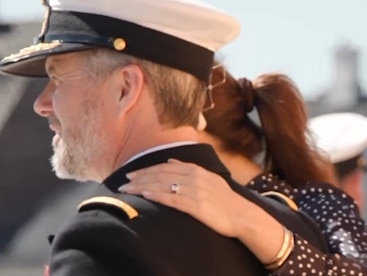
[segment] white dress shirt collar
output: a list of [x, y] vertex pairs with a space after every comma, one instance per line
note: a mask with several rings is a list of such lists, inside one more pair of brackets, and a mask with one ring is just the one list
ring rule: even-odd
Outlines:
[[175, 142], [167, 144], [160, 145], [149, 149], [145, 150], [144, 151], [134, 155], [125, 162], [124, 165], [137, 159], [140, 158], [140, 157], [153, 152], [158, 151], [165, 149], [182, 146], [187, 145], [191, 145], [196, 144], [199, 142], [191, 141], [183, 141], [179, 142]]

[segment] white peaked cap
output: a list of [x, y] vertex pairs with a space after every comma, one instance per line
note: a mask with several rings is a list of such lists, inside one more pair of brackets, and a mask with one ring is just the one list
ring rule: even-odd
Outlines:
[[49, 3], [53, 10], [70, 11], [98, 14], [118, 19], [122, 19], [139, 25], [171, 35], [201, 46], [215, 52], [224, 45], [238, 36], [240, 30], [239, 23], [234, 18], [206, 3], [196, 0], [94, 0], [50, 0]]
[[45, 76], [44, 63], [47, 56], [89, 49], [96, 47], [104, 47], [187, 72], [203, 80], [207, 80], [210, 74], [215, 52], [222, 47], [236, 38], [240, 31], [240, 24], [235, 18], [218, 9], [198, 0], [52, 0], [43, 2], [47, 8], [45, 20], [40, 34], [33, 45], [3, 59], [0, 64], [0, 70], [10, 74], [30, 76]]
[[367, 147], [367, 117], [354, 113], [332, 113], [330, 114], [322, 115], [309, 120], [309, 127], [316, 141], [317, 146], [328, 154], [332, 163], [339, 163], [353, 158], [362, 154]]

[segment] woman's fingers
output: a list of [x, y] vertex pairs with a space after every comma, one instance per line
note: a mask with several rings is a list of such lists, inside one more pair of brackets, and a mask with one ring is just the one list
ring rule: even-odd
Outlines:
[[120, 193], [121, 192], [131, 194], [136, 194], [140, 195], [141, 194], [145, 191], [157, 192], [168, 193], [170, 192], [170, 186], [165, 183], [158, 182], [154, 182], [141, 184], [137, 184], [133, 181], [123, 185], [119, 188]]
[[185, 176], [186, 175], [179, 174], [175, 172], [174, 172], [155, 171], [157, 172], [144, 173], [146, 172], [141, 172], [133, 177], [129, 178], [131, 183], [137, 184], [153, 183], [151, 182], [160, 183], [172, 183], [176, 182]]
[[133, 194], [140, 194], [144, 191], [159, 191], [167, 193], [172, 193], [172, 186], [173, 184], [180, 188], [180, 194], [185, 194], [193, 199], [198, 199], [198, 194], [203, 194], [205, 190], [211, 189], [209, 180], [207, 180], [209, 174], [202, 168], [193, 164], [185, 163], [171, 159], [169, 163], [161, 164], [134, 172], [127, 175], [130, 180], [130, 183], [124, 185], [118, 189], [122, 192]]
[[141, 194], [147, 199], [153, 201], [172, 208], [179, 210], [188, 214], [192, 215], [195, 213], [191, 210], [195, 210], [196, 202], [188, 197], [181, 196], [179, 195], [166, 193], [151, 191], [145, 191]]
[[232, 190], [224, 179], [220, 176], [195, 165], [185, 163], [175, 160], [169, 160], [169, 163], [157, 165], [149, 168], [136, 171], [134, 176], [130, 178], [131, 182], [122, 186], [120, 190], [132, 194], [140, 194], [148, 199], [173, 208], [177, 209], [190, 215], [212, 228], [219, 233], [227, 236], [234, 237], [238, 228], [235, 224], [245, 205], [242, 198]]
[[171, 194], [176, 195], [185, 196], [192, 199], [197, 199], [197, 191], [190, 185], [185, 183], [185, 180], [176, 178], [171, 181], [167, 179], [166, 181], [149, 181], [146, 179], [143, 180], [145, 181], [140, 183], [138, 179], [134, 179], [130, 182], [120, 187], [119, 191], [131, 194], [135, 194], [140, 195], [144, 192], [158, 192], [166, 194]]

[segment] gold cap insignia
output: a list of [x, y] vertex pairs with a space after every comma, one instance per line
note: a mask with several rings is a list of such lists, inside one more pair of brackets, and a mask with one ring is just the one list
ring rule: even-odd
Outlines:
[[126, 41], [124, 39], [120, 38], [116, 38], [113, 42], [114, 49], [120, 51], [124, 50], [126, 47]]

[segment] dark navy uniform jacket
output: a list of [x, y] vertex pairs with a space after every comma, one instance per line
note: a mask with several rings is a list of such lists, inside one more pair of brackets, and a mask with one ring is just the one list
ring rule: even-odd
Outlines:
[[50, 258], [50, 276], [95, 276], [128, 276], [223, 276], [268, 275], [263, 266], [249, 250], [236, 239], [221, 236], [198, 221], [186, 214], [147, 200], [141, 197], [118, 193], [117, 189], [123, 184], [128, 182], [125, 173], [160, 163], [167, 162], [168, 158], [175, 158], [187, 162], [195, 163], [222, 176], [231, 186], [236, 191], [262, 207], [293, 231], [300, 234], [324, 252], [324, 242], [317, 229], [299, 213], [272, 199], [266, 198], [235, 183], [228, 172], [209, 145], [197, 144], [165, 149], [145, 155], [127, 164], [108, 177], [97, 190], [95, 196], [81, 204], [78, 214], [54, 237]]

